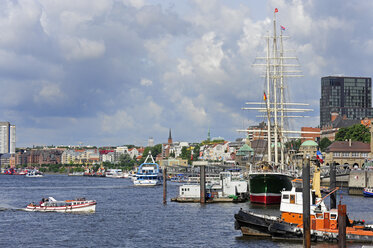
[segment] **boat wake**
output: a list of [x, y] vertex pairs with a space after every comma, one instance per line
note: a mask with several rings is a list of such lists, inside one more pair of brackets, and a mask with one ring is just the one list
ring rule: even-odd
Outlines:
[[118, 185], [97, 185], [95, 186], [41, 186], [21, 187], [0, 187], [0, 190], [18, 189], [31, 190], [35, 190], [62, 189], [118, 189], [133, 188], [133, 185], [126, 185], [122, 186]]
[[3, 211], [15, 211], [24, 210], [7, 204], [0, 204], [0, 212]]

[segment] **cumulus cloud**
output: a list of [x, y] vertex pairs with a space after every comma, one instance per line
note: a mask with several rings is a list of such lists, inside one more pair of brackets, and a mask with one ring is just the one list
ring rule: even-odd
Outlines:
[[142, 78], [140, 84], [143, 86], [150, 86], [154, 83], [152, 81], [148, 79]]
[[66, 38], [60, 41], [60, 45], [63, 52], [64, 56], [67, 60], [82, 60], [87, 59], [98, 58], [104, 54], [105, 52], [105, 46], [103, 42], [101, 40], [101, 42], [89, 40], [82, 38], [73, 38], [69, 37], [71, 38]]
[[[157, 143], [165, 142], [171, 127], [176, 140], [199, 141], [204, 138], [209, 126], [213, 136], [221, 136], [232, 140], [241, 136], [233, 130], [262, 121], [255, 112], [246, 112], [241, 110], [246, 101], [260, 101], [265, 84], [261, 70], [252, 66], [256, 56], [265, 56], [265, 35], [271, 34], [273, 10], [278, 7], [277, 23], [286, 27], [284, 45], [298, 56], [305, 77], [289, 80], [287, 89], [293, 101], [310, 102], [315, 111], [308, 122], [299, 121], [294, 125], [317, 125], [320, 91], [320, 77], [336, 73], [348, 75], [371, 76], [370, 58], [373, 52], [371, 16], [372, 3], [355, 0], [344, 2], [334, 0], [330, 1], [270, 0], [265, 2], [201, 0], [188, 1], [112, 0], [35, 0], [31, 1], [5, 1], [0, 12], [0, 87], [8, 92], [0, 99], [0, 112], [4, 119], [17, 125], [17, 142], [21, 145], [31, 145], [35, 143], [63, 144], [80, 141], [97, 145], [134, 143], [145, 144], [148, 137], [153, 136]], [[49, 135], [53, 129], [59, 130], [56, 135]]]

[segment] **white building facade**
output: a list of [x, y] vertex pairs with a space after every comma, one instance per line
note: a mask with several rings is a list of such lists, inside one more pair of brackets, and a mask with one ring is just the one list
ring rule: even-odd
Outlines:
[[7, 154], [5, 153], [15, 154], [16, 142], [16, 129], [15, 125], [12, 125], [8, 122], [0, 122], [0, 154]]

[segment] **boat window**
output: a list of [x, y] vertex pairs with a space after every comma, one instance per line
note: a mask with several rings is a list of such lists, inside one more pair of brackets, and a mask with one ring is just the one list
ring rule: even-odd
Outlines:
[[290, 195], [290, 203], [293, 204], [295, 203], [295, 195]]
[[323, 219], [323, 214], [321, 213], [316, 213], [316, 218], [319, 219]]
[[330, 217], [330, 219], [336, 219], [337, 215], [335, 214], [331, 214]]
[[289, 199], [289, 195], [285, 195], [284, 193], [283, 198], [284, 199]]

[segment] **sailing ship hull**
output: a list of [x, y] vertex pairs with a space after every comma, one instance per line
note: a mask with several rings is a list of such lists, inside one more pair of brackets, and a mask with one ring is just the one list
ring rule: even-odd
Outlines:
[[250, 175], [250, 200], [252, 203], [269, 204], [279, 204], [281, 201], [281, 191], [285, 189], [286, 190], [290, 190], [292, 187], [291, 181], [291, 177], [287, 175], [279, 173], [256, 173]]

